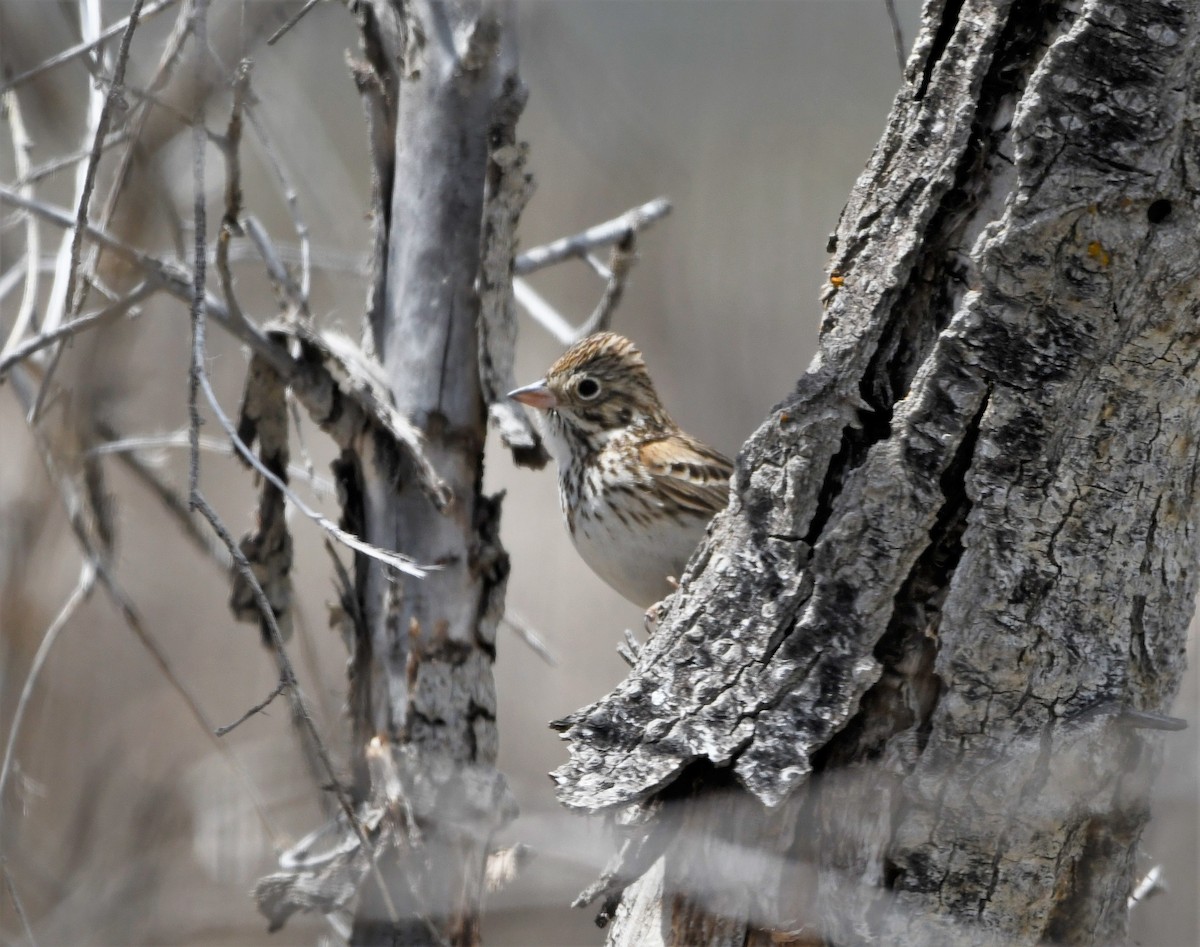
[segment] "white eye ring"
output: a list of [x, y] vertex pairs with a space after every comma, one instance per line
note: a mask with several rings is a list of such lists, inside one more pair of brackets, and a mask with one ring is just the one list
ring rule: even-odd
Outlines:
[[586, 400], [593, 400], [600, 394], [601, 388], [599, 383], [593, 378], [585, 376], [576, 383], [575, 388], [576, 392], [581, 399]]

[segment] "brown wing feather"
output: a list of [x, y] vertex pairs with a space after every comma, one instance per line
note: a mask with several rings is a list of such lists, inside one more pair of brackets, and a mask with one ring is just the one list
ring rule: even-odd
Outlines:
[[638, 447], [640, 460], [653, 479], [655, 487], [681, 507], [696, 514], [710, 517], [727, 505], [733, 465], [724, 455], [682, 432], [678, 432], [644, 441]]

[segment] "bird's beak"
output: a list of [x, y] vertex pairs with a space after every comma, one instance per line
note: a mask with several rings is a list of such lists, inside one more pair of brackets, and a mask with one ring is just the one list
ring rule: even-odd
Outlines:
[[553, 392], [548, 388], [544, 379], [531, 384], [514, 390], [508, 393], [508, 397], [528, 406], [541, 410], [548, 410], [557, 407], [558, 401]]

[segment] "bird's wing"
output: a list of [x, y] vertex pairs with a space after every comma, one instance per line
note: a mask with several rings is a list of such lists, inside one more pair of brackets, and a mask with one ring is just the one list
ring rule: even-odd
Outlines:
[[727, 505], [733, 465], [725, 456], [682, 432], [678, 432], [643, 441], [638, 447], [640, 460], [652, 478], [656, 488], [682, 508], [697, 515], [711, 517]]

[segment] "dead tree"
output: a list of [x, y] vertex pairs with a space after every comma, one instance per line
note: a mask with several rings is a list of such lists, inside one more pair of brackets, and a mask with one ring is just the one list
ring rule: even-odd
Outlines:
[[578, 809], [621, 812], [630, 834], [621, 859], [589, 895], [604, 895], [606, 918], [625, 885], [610, 944], [890, 943], [959, 944], [1115, 943], [1124, 936], [1134, 859], [1166, 730], [1181, 723], [1165, 717], [1184, 666], [1184, 634], [1196, 594], [1199, 267], [1197, 194], [1200, 6], [1185, 0], [931, 0], [885, 133], [851, 195], [835, 233], [818, 358], [740, 452], [730, 509], [718, 517], [630, 676], [609, 696], [562, 722], [571, 758], [556, 774], [562, 801]]

